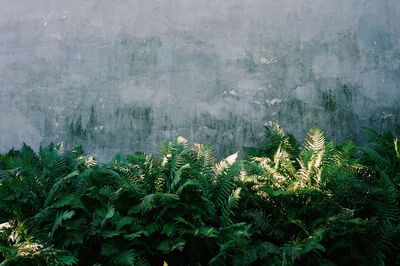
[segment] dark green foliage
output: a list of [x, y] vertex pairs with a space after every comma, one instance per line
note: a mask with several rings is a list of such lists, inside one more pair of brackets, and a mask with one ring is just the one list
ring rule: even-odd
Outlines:
[[92, 157], [84, 155], [81, 146], [66, 152], [62, 144], [41, 148], [37, 153], [24, 144], [22, 148], [0, 156], [0, 258], [3, 265], [162, 265], [164, 261], [171, 265], [393, 265], [400, 262], [400, 213], [399, 200], [400, 154], [397, 142], [390, 133], [381, 134], [368, 130], [371, 140], [369, 147], [358, 147], [349, 141], [336, 145], [327, 141], [319, 128], [312, 129], [307, 136], [302, 147], [279, 127], [266, 128], [266, 138], [262, 148], [247, 148], [249, 160], [236, 161], [236, 153], [216, 164], [212, 149], [199, 144], [189, 145], [186, 139], [178, 137], [175, 141], [162, 145], [159, 158], [155, 159], [145, 154], [117, 155], [111, 163], [99, 166]]

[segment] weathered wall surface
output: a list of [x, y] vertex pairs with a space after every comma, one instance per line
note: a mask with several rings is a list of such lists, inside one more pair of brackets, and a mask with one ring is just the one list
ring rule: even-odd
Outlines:
[[195, 142], [214, 143], [219, 155], [227, 155], [245, 145], [254, 144], [263, 132], [262, 123], [279, 122], [284, 128], [301, 138], [312, 125], [319, 124], [337, 141], [348, 137], [363, 139], [362, 126], [389, 129], [398, 134], [400, 122], [400, 0], [134, 0], [0, 0], [0, 151], [4, 152], [13, 146], [19, 147], [23, 141], [35, 147], [49, 142], [84, 143], [87, 151], [103, 160], [118, 152], [146, 151], [155, 152], [162, 141], [181, 135]]

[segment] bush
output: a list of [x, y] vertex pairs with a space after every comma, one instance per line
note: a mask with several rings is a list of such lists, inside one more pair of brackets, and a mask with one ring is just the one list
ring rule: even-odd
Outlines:
[[236, 160], [237, 153], [216, 164], [212, 148], [198, 144], [189, 145], [186, 139], [179, 137], [174, 141], [163, 145], [158, 160], [146, 154], [117, 155], [111, 163], [100, 165], [91, 157], [85, 155], [79, 146], [65, 152], [63, 144], [51, 145], [36, 152], [24, 144], [20, 150], [12, 150], [0, 157], [0, 256], [4, 265], [160, 265], [165, 262], [172, 265], [369, 265], [400, 264], [400, 211], [399, 202], [400, 158], [397, 142], [390, 133], [381, 134], [368, 130], [371, 139], [369, 147], [358, 147], [350, 141], [337, 145], [327, 141], [319, 128], [312, 129], [301, 146], [279, 126], [266, 129], [265, 146], [245, 149], [249, 155], [246, 160]]

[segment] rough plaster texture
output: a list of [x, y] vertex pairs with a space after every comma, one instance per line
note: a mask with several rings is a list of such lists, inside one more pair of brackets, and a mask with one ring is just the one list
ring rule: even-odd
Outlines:
[[155, 152], [162, 141], [181, 135], [194, 142], [213, 143], [219, 155], [227, 155], [258, 141], [263, 131], [263, 123], [278, 123], [301, 139], [311, 126], [319, 123], [336, 142], [346, 138], [363, 139], [362, 126], [391, 130], [398, 135], [400, 122], [400, 0], [129, 0], [0, 0], [0, 151], [4, 152], [14, 146], [19, 147], [23, 141], [35, 147], [53, 142], [63, 141], [69, 145], [83, 143], [87, 151], [101, 160], [109, 159], [116, 152], [126, 153], [136, 151]]

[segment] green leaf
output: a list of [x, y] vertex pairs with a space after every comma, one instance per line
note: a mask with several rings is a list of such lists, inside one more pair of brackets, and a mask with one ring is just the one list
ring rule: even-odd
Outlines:
[[68, 256], [57, 256], [57, 261], [62, 265], [73, 265], [77, 263], [78, 262], [77, 258], [71, 255], [66, 255]]
[[72, 216], [76, 213], [72, 210], [70, 211], [59, 212], [58, 215], [57, 213], [56, 219], [53, 224], [53, 226], [50, 235], [52, 237], [56, 229], [61, 225], [64, 220], [68, 220], [68, 219], [72, 218]]
[[133, 233], [124, 235], [124, 238], [131, 240], [135, 239], [139, 237], [144, 234], [145, 234], [145, 231], [144, 230], [140, 230], [140, 231]]
[[134, 265], [136, 253], [133, 250], [129, 249], [127, 250], [123, 250], [119, 252], [118, 251], [118, 255], [114, 257], [114, 261], [116, 265]]

